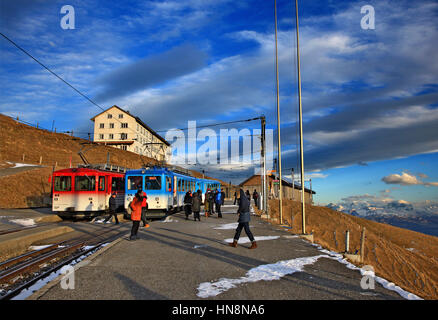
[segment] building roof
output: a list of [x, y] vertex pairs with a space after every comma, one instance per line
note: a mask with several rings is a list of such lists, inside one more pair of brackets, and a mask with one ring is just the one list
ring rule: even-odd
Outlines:
[[[253, 175], [239, 184], [240, 187], [247, 186], [261, 185], [261, 175]], [[301, 185], [294, 183], [294, 185], [291, 183], [282, 179], [282, 184], [283, 186], [287, 186], [291, 188], [294, 187], [294, 189], [302, 190]], [[273, 174], [267, 176], [271, 182], [272, 181], [276, 179], [276, 178]], [[308, 193], [312, 192], [312, 194], [316, 194], [316, 192], [307, 188], [304, 188], [305, 192], [309, 192]]]
[[151, 128], [147, 125], [138, 117], [131, 114], [130, 113], [129, 111], [124, 110], [116, 105], [113, 105], [113, 106], [103, 111], [90, 119], [91, 121], [95, 121], [95, 118], [104, 113], [110, 109], [114, 107], [127, 114], [133, 117], [138, 123], [144, 127], [149, 131], [156, 137], [165, 144], [165, 145], [170, 146], [170, 143], [168, 142]]

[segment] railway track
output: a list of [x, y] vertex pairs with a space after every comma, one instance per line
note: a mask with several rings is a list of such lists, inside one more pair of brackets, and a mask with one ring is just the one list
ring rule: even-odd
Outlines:
[[1, 231], [0, 230], [0, 235], [3, 235], [18, 232], [26, 230], [34, 229], [40, 227], [46, 226], [52, 224], [54, 224], [49, 222], [47, 223], [43, 223], [31, 226], [14, 228], [9, 229]]
[[8, 300], [18, 295], [23, 290], [28, 288], [41, 279], [45, 278], [62, 267], [100, 247], [104, 244], [112, 241], [126, 233], [126, 230], [113, 235], [109, 235], [110, 230], [106, 229], [91, 235], [88, 234], [55, 244], [51, 245], [39, 250], [35, 250], [8, 260], [0, 264], [0, 286], [6, 294], [0, 294], [0, 300]]

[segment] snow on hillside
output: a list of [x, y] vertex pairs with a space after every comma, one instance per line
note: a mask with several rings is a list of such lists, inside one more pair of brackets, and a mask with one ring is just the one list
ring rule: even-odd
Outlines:
[[375, 197], [365, 195], [345, 198], [340, 202], [336, 204], [331, 203], [326, 206], [331, 209], [374, 221], [386, 223], [396, 226], [432, 235], [438, 236], [438, 202], [434, 202], [430, 201], [413, 203], [403, 200], [383, 199], [379, 199]]

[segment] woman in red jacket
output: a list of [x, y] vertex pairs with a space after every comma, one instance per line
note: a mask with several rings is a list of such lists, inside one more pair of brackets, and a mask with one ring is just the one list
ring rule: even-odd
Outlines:
[[137, 191], [134, 198], [130, 204], [132, 211], [131, 215], [131, 219], [133, 222], [131, 233], [129, 240], [137, 240], [138, 238], [137, 234], [139, 227], [142, 215], [142, 209], [143, 197], [141, 193]]

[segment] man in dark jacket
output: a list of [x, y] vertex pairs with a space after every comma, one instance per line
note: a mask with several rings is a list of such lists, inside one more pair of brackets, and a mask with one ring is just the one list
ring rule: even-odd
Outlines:
[[108, 222], [114, 215], [115, 220], [115, 224], [119, 224], [118, 218], [116, 212], [117, 207], [116, 204], [116, 194], [114, 193], [113, 192], [109, 200], [109, 209], [108, 211], [109, 215], [104, 221], [104, 223]]
[[184, 219], [188, 220], [188, 217], [191, 213], [192, 209], [192, 196], [191, 191], [188, 191], [185, 196], [184, 199], [184, 204], [185, 214], [186, 218]]
[[202, 195], [201, 191], [199, 189], [198, 192], [194, 193], [192, 199], [192, 210], [194, 214], [194, 221], [198, 220], [199, 222], [200, 220], [200, 209], [202, 201], [200, 195]]
[[243, 190], [240, 188], [240, 200], [238, 212], [239, 216], [238, 223], [238, 227], [236, 228], [236, 232], [232, 243], [228, 243], [232, 247], [237, 247], [238, 240], [239, 240], [242, 229], [244, 229], [252, 244], [249, 249], [253, 249], [258, 248], [254, 237], [250, 230], [249, 226], [250, 216], [250, 203]]
[[221, 207], [222, 203], [221, 192], [220, 193], [217, 189], [214, 195], [214, 199], [217, 213], [218, 213], [218, 218], [222, 218]]
[[253, 196], [254, 202], [256, 207], [259, 208], [258, 204], [258, 200], [259, 196], [256, 190], [257, 189], [254, 189]]

